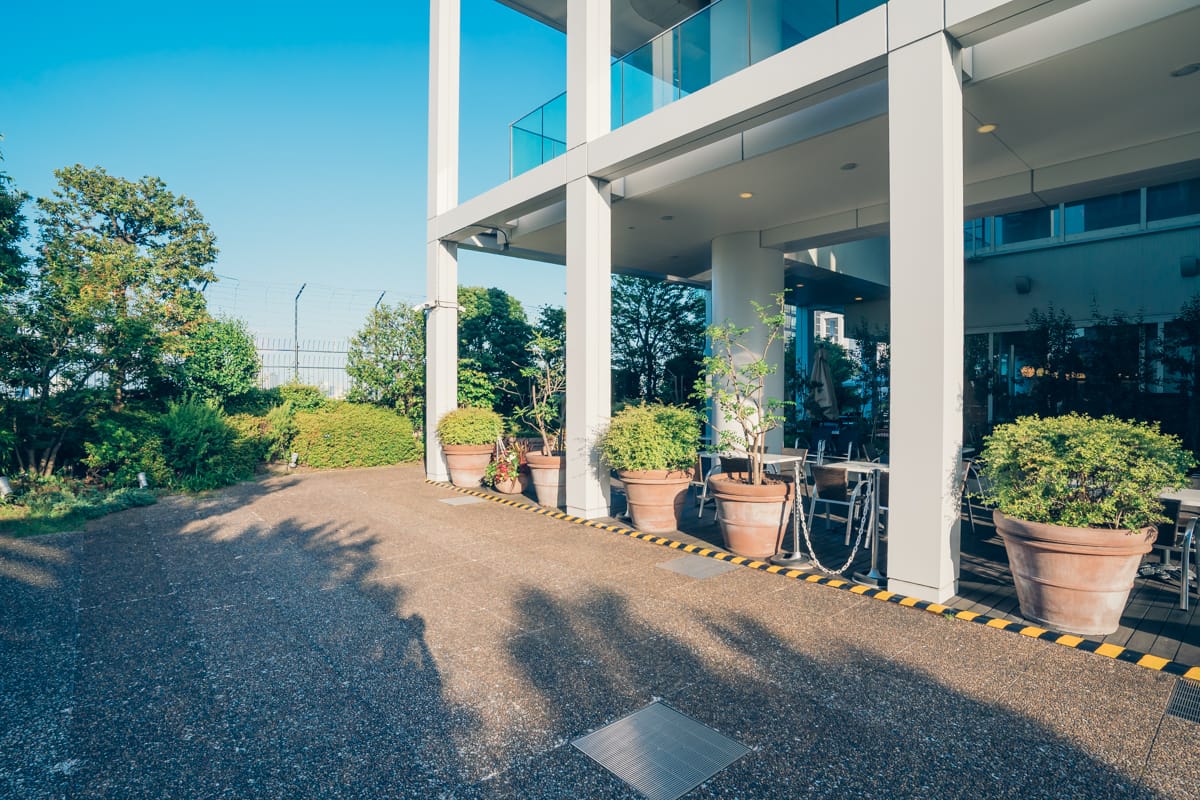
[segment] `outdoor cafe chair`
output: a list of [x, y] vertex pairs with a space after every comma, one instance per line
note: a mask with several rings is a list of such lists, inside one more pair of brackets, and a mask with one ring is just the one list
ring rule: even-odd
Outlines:
[[811, 473], [814, 481], [810, 497], [808, 517], [814, 522], [817, 504], [825, 505], [824, 513], [827, 527], [829, 523], [829, 511], [831, 506], [844, 508], [846, 516], [846, 534], [848, 542], [857, 514], [860, 500], [864, 492], [865, 482], [860, 482], [851, 489], [847, 470], [825, 465], [811, 465]]
[[[1166, 540], [1161, 539], [1153, 547], [1161, 553], [1161, 563], [1143, 565], [1138, 573], [1144, 577], [1151, 576], [1162, 578], [1172, 578], [1178, 571], [1179, 585], [1179, 608], [1185, 611], [1189, 610], [1189, 601], [1192, 581], [1196, 580], [1198, 597], [1200, 594], [1200, 567], [1197, 563], [1200, 553], [1196, 538], [1196, 528], [1200, 518], [1200, 510], [1192, 508], [1180, 508]], [[1180, 563], [1172, 563], [1171, 554], [1180, 554]]]

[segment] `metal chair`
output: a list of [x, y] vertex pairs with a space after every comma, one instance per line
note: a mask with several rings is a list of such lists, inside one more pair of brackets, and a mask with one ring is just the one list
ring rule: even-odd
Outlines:
[[727, 474], [748, 474], [750, 467], [748, 457], [727, 456], [721, 455], [718, 459], [718, 463], [712, 466], [702, 480], [702, 489], [698, 504], [698, 518], [702, 518], [705, 504], [707, 503], [709, 484], [713, 475], [720, 473]]
[[813, 480], [808, 513], [809, 519], [814, 521], [817, 503], [825, 504], [825, 517], [827, 527], [829, 523], [829, 506], [837, 506], [846, 508], [846, 536], [848, 542], [856, 516], [860, 498], [864, 490], [865, 482], [860, 482], [851, 489], [848, 472], [843, 469], [821, 465], [811, 465], [810, 470]]
[[969, 522], [972, 534], [976, 534], [976, 527], [973, 512], [973, 505], [971, 499], [971, 493], [968, 489], [969, 480], [974, 477], [977, 491], [983, 491], [982, 480], [972, 460], [962, 460], [961, 465], [961, 482], [959, 494], [960, 498], [960, 503], [965, 502], [967, 509]]
[[[1178, 572], [1179, 588], [1179, 608], [1185, 611], [1189, 610], [1190, 587], [1193, 580], [1197, 581], [1197, 594], [1200, 598], [1200, 577], [1196, 574], [1200, 567], [1200, 554], [1197, 550], [1197, 524], [1200, 520], [1200, 510], [1192, 509], [1180, 509], [1177, 515], [1172, 540], [1167, 544], [1157, 544], [1153, 547], [1161, 553], [1161, 562], [1157, 564], [1148, 564], [1141, 567], [1139, 574], [1144, 577], [1173, 578]], [[1175, 552], [1181, 556], [1178, 564], [1172, 564], [1171, 557]]]

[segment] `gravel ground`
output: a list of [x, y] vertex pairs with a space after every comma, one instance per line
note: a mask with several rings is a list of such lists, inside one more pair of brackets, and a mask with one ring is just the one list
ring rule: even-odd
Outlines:
[[760, 572], [739, 568], [700, 579], [660, 567], [682, 556], [676, 551], [486, 502], [442, 503], [462, 496], [425, 483], [419, 466], [272, 477], [200, 498], [175, 498], [96, 521], [84, 531], [0, 543], [0, 798], [624, 798], [638, 795], [570, 745], [572, 740], [659, 699], [750, 747], [752, 752], [688, 794], [696, 798], [884, 797], [889, 798], [1190, 798], [1200, 797], [1200, 726], [1163, 713], [1176, 679], [1108, 659]]

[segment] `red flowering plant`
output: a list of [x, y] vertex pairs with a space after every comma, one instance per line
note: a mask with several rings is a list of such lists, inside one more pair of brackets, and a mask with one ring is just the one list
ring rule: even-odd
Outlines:
[[486, 466], [484, 476], [487, 483], [494, 487], [498, 484], [517, 480], [522, 469], [527, 469], [524, 464], [524, 457], [525, 447], [519, 441], [515, 441], [506, 446], [498, 446], [492, 461]]

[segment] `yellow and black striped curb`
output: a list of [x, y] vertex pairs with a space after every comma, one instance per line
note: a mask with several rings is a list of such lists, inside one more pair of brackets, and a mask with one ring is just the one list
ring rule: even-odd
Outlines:
[[802, 581], [827, 586], [881, 601], [921, 610], [947, 618], [962, 620], [1096, 654], [1142, 667], [1195, 680], [1200, 680], [1200, 666], [1193, 666], [1123, 647], [988, 616], [906, 596], [881, 589], [864, 586], [842, 579], [777, 565], [699, 545], [686, 543], [624, 527], [586, 519], [565, 513], [557, 509], [508, 499], [487, 492], [457, 487], [451, 484], [427, 479], [428, 484], [544, 516], [622, 535], [672, 549]]

